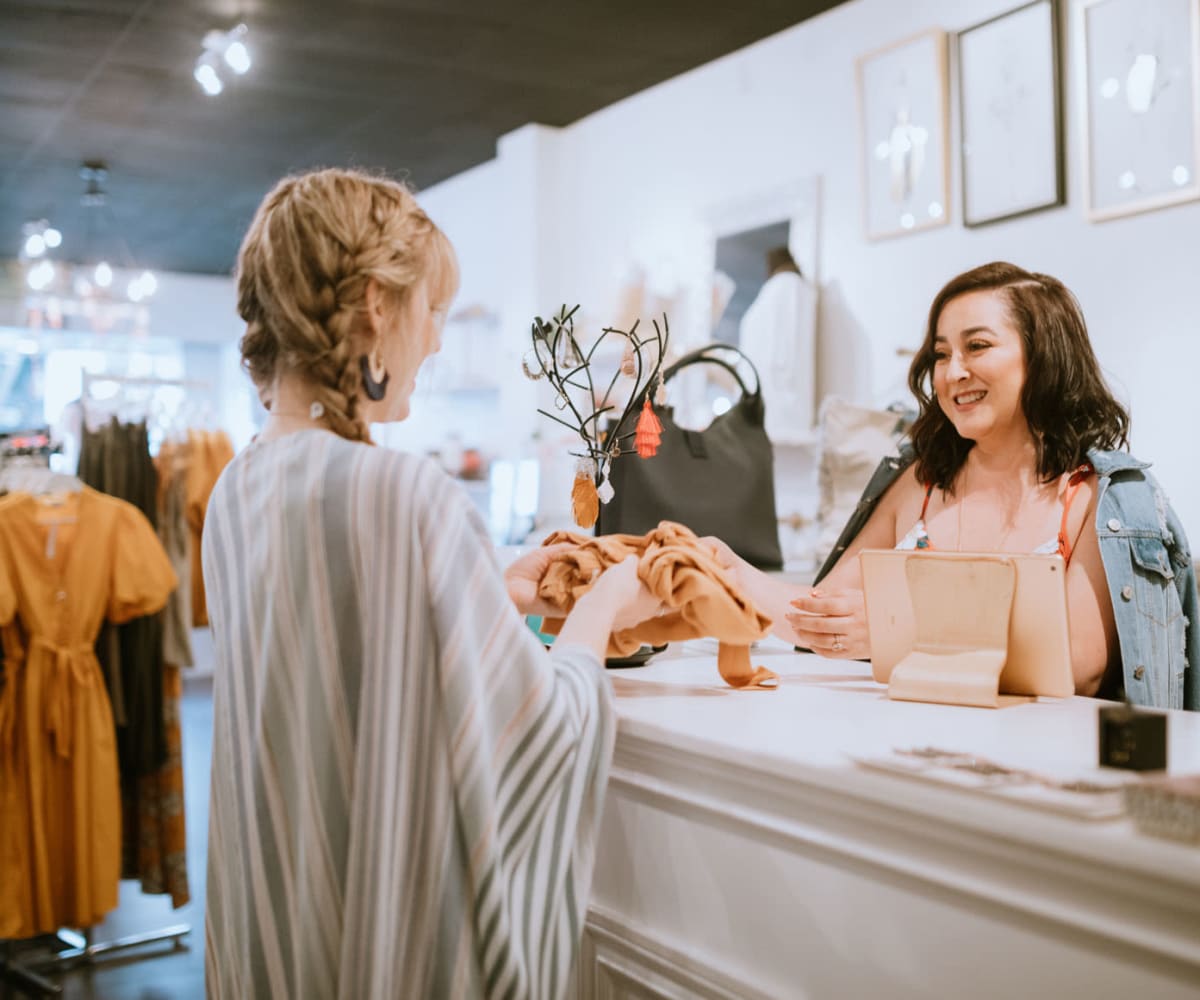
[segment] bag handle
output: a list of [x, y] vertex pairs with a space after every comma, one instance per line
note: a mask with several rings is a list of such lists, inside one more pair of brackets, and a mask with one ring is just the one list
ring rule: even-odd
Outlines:
[[[668, 381], [683, 368], [700, 363], [717, 365], [728, 371], [736, 381], [744, 397], [755, 398], [761, 394], [761, 380], [756, 367], [748, 356], [734, 345], [717, 342], [697, 349], [681, 357], [664, 371], [663, 376], [664, 383]], [[754, 374], [755, 388], [751, 393], [733, 364], [711, 355], [715, 351], [727, 351], [735, 354], [746, 363]]]

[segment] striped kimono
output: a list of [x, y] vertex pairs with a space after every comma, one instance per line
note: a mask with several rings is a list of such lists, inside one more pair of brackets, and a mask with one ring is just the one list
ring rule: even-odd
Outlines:
[[546, 653], [510, 603], [482, 522], [464, 493], [429, 460], [353, 443], [319, 429], [249, 446], [224, 472], [211, 497], [203, 541], [204, 572], [217, 654], [206, 926], [207, 995], [222, 998], [560, 997], [565, 990], [580, 936], [615, 725], [611, 693], [596, 655], [579, 645]]

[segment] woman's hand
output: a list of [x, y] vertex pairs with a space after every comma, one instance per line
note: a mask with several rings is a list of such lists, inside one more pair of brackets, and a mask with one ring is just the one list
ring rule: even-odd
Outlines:
[[660, 614], [664, 607], [663, 603], [650, 592], [638, 575], [639, 557], [631, 555], [604, 571], [593, 586], [592, 590], [601, 589], [606, 595], [610, 595], [617, 610], [613, 622], [613, 632], [632, 628], [644, 621]]
[[[591, 590], [599, 590], [615, 613], [614, 631], [630, 628], [662, 611], [662, 603], [652, 595], [637, 576], [638, 557], [630, 556], [620, 563], [613, 565], [598, 577]], [[563, 610], [538, 597], [538, 586], [553, 560], [563, 553], [576, 548], [570, 542], [535, 549], [521, 556], [507, 567], [504, 573], [507, 592], [520, 614], [563, 617]]]
[[746, 564], [730, 547], [727, 543], [715, 536], [699, 537], [698, 542], [711, 553], [717, 562], [735, 585], [740, 585], [741, 569]]
[[638, 576], [638, 556], [630, 555], [621, 562], [606, 569], [579, 599], [564, 623], [555, 644], [579, 643], [590, 647], [603, 662], [611, 633], [634, 627], [641, 622], [658, 614], [662, 607], [661, 602], [650, 593]]
[[791, 625], [787, 620], [791, 600], [797, 589], [794, 584], [787, 583], [756, 568], [733, 551], [728, 544], [713, 536], [699, 538], [700, 543], [708, 549], [725, 572], [730, 584], [757, 609], [771, 618], [771, 633], [786, 642], [795, 644], [796, 640]]
[[561, 617], [562, 612], [538, 596], [538, 587], [552, 561], [559, 555], [574, 548], [571, 543], [561, 543], [556, 545], [537, 548], [521, 556], [508, 566], [504, 572], [505, 584], [510, 598], [521, 614]]
[[827, 592], [813, 587], [807, 594], [790, 602], [795, 611], [786, 616], [796, 635], [796, 644], [807, 648], [825, 657], [851, 659], [870, 659], [870, 640], [866, 619], [863, 592], [854, 588]]

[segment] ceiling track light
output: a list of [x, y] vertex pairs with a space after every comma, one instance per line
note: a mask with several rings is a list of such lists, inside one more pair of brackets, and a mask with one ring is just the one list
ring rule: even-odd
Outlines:
[[247, 27], [243, 24], [239, 24], [232, 29], [226, 35], [223, 57], [226, 64], [236, 75], [243, 75], [251, 68], [252, 62], [250, 54], [245, 42]]
[[193, 73], [194, 77], [208, 96], [217, 96], [223, 91], [224, 85], [217, 68], [217, 60], [214, 54], [210, 52], [201, 56], [197, 63]]
[[203, 51], [197, 60], [193, 73], [194, 77], [208, 96], [218, 96], [224, 89], [225, 82], [221, 72], [226, 69], [237, 75], [243, 75], [251, 68], [252, 60], [246, 41], [247, 29], [245, 24], [239, 24], [227, 31], [213, 30], [206, 33], [202, 41]]

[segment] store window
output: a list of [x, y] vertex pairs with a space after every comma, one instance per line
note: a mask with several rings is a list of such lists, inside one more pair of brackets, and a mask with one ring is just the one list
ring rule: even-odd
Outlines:
[[[166, 380], [181, 379], [185, 370], [182, 344], [173, 340], [88, 333], [31, 331], [18, 328], [0, 328], [0, 431], [61, 427], [69, 406], [84, 395], [85, 379], [92, 378], [88, 394], [96, 400], [112, 399], [119, 390], [116, 383], [106, 383], [98, 376], [149, 377]], [[139, 409], [138, 418], [175, 410], [181, 405], [179, 388], [162, 385], [141, 399], [128, 401]]]
[[43, 366], [37, 341], [27, 336], [18, 336], [15, 332], [0, 339], [0, 431], [29, 428], [45, 424], [42, 401]]

